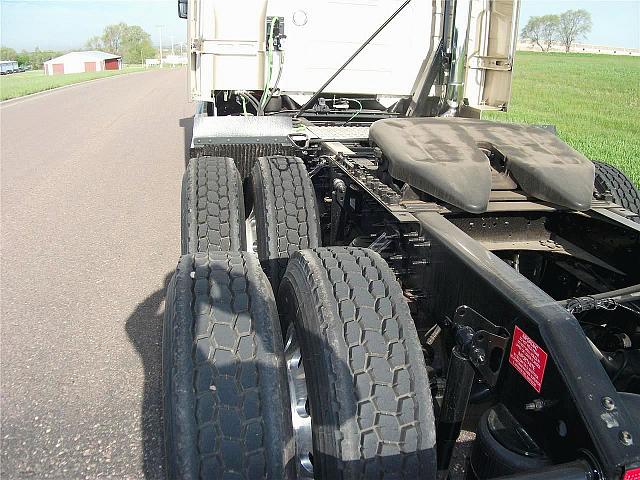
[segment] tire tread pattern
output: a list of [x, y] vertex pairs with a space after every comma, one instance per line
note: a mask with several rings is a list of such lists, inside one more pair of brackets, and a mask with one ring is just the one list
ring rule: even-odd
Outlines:
[[596, 172], [596, 188], [601, 194], [608, 190], [612, 195], [615, 202], [626, 209], [638, 214], [632, 219], [640, 224], [640, 193], [633, 183], [627, 178], [625, 174], [615, 167], [602, 162], [594, 161]]
[[[323, 344], [340, 346], [336, 349], [326, 348], [324, 363], [329, 365], [329, 386], [337, 403], [329, 408], [338, 413], [339, 431], [334, 433], [340, 451], [338, 455], [342, 460], [356, 455], [357, 460], [344, 462], [338, 466], [344, 478], [430, 478], [435, 472], [435, 435], [432, 402], [427, 380], [427, 373], [417, 333], [401, 289], [392, 271], [378, 254], [368, 249], [342, 247], [310, 249], [296, 254], [290, 260], [304, 271], [318, 312], [318, 327]], [[340, 379], [346, 376], [352, 396], [342, 393]]]
[[289, 437], [290, 419], [284, 372], [282, 339], [273, 295], [257, 260], [251, 254], [220, 253], [185, 255], [179, 264], [174, 283], [177, 293], [168, 309], [174, 347], [169, 351], [172, 368], [170, 377], [172, 397], [169, 404], [173, 406], [170, 422], [173, 463], [175, 478], [235, 478], [240, 479], [269, 478], [285, 478], [286, 455], [291, 455], [285, 444]]
[[182, 241], [182, 253], [230, 251], [246, 251], [244, 207], [244, 203], [241, 179], [233, 159], [221, 157], [200, 157], [191, 159], [187, 168], [183, 182]]
[[260, 157], [253, 168], [253, 176], [256, 211], [256, 218], [258, 225], [258, 255], [265, 265], [269, 277], [276, 286], [286, 267], [287, 260], [295, 251], [321, 246], [319, 219], [316, 203], [315, 191], [304, 162], [299, 157], [285, 156]]

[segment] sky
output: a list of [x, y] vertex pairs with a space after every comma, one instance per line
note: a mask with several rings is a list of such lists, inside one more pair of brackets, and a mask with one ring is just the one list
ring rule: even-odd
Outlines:
[[[100, 34], [106, 25], [122, 21], [131, 25], [139, 25], [150, 34], [155, 45], [159, 44], [160, 34], [157, 25], [163, 25], [163, 44], [168, 45], [173, 37], [176, 43], [186, 39], [186, 21], [177, 18], [177, 0], [0, 0], [0, 44], [19, 50], [33, 50], [37, 45], [41, 49], [67, 50], [82, 47], [89, 37]], [[570, 9], [583, 8], [591, 12], [593, 20], [593, 30], [586, 39], [586, 43], [618, 47], [640, 48], [640, 0], [522, 0], [520, 27], [524, 26], [531, 16], [558, 13]]]
[[37, 46], [42, 50], [67, 50], [81, 48], [90, 37], [101, 34], [105, 26], [123, 21], [130, 25], [139, 25], [151, 35], [154, 44], [158, 46], [160, 39], [160, 29], [156, 26], [164, 25], [162, 37], [164, 47], [170, 45], [172, 35], [176, 43], [186, 41], [186, 20], [178, 18], [177, 7], [177, 0], [0, 0], [0, 38], [2, 45], [19, 50], [32, 50]]
[[587, 43], [605, 46], [635, 48], [640, 48], [640, 0], [584, 0], [580, 1], [568, 0], [523, 0], [520, 15], [520, 29], [524, 26], [530, 17], [548, 14], [557, 14], [570, 9], [585, 9], [591, 13], [593, 25], [592, 31], [582, 43]]

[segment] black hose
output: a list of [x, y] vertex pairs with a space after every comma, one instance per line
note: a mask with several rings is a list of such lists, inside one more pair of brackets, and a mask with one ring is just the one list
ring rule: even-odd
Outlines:
[[236, 94], [248, 101], [256, 110], [256, 115], [259, 115], [260, 107], [257, 99], [252, 95], [247, 92], [241, 91], [237, 91]]
[[626, 368], [628, 366], [629, 360], [624, 350], [617, 350], [614, 354], [614, 355], [621, 354], [623, 359], [623, 363], [622, 364], [611, 378], [611, 382], [614, 383], [618, 379], [620, 375]]

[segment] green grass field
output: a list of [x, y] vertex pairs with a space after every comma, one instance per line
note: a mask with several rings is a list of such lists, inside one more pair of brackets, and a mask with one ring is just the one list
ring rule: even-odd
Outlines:
[[43, 70], [34, 71], [30, 71], [22, 73], [0, 76], [0, 100], [5, 100], [30, 94], [48, 90], [71, 84], [79, 83], [100, 78], [108, 77], [143, 70], [142, 66], [126, 66], [123, 70], [115, 71], [107, 71], [83, 73], [49, 76], [45, 75]]
[[640, 186], [640, 58], [603, 55], [523, 52], [518, 52], [516, 56], [512, 96], [509, 113], [487, 112], [482, 117], [501, 121], [556, 125], [559, 136], [590, 159], [607, 162], [623, 170], [636, 184]]

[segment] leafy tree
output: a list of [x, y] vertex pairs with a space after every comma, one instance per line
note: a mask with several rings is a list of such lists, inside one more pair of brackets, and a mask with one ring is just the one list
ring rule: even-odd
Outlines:
[[155, 50], [152, 44], [150, 35], [139, 26], [133, 25], [135, 26], [128, 26], [126, 29], [122, 39], [122, 51], [123, 61], [126, 63], [143, 63], [145, 58], [155, 56]]
[[542, 25], [542, 40], [546, 47], [546, 51], [549, 51], [552, 45], [553, 41], [557, 39], [559, 28], [560, 19], [558, 15], [549, 14], [541, 17]]
[[17, 55], [15, 50], [11, 48], [5, 47], [0, 47], [0, 60], [15, 60]]
[[16, 60], [20, 66], [30, 65], [35, 69], [41, 69], [44, 62], [52, 58], [62, 55], [63, 52], [50, 50], [41, 51], [37, 46], [34, 51], [30, 52], [23, 50], [18, 53], [13, 49], [4, 47], [1, 47], [0, 56], [2, 60]]
[[560, 42], [565, 48], [565, 52], [569, 52], [573, 44], [576, 40], [585, 36], [591, 31], [592, 26], [592, 22], [590, 13], [582, 8], [577, 10], [568, 10], [561, 14], [559, 18], [558, 37]]
[[30, 58], [30, 63], [34, 69], [40, 69], [43, 67], [43, 63], [46, 61], [56, 57], [62, 55], [63, 52], [58, 51], [46, 50], [41, 50], [36, 46], [35, 50], [28, 54]]
[[535, 16], [531, 17], [526, 25], [521, 32], [521, 36], [540, 47], [542, 51], [549, 51], [553, 41], [555, 40], [558, 34], [560, 19], [559, 15], [546, 15], [542, 16]]
[[544, 52], [544, 47], [541, 43], [542, 39], [541, 36], [542, 26], [540, 21], [541, 17], [537, 16], [533, 16], [529, 18], [527, 23], [521, 32], [521, 37], [528, 40], [533, 44], [538, 45]]
[[30, 54], [26, 50], [22, 50], [21, 52], [16, 55], [16, 60], [20, 66], [28, 65], [32, 64]]
[[102, 35], [89, 38], [84, 46], [90, 50], [103, 50], [107, 52], [122, 56], [125, 63], [142, 63], [144, 59], [155, 56], [155, 50], [152, 44], [150, 35], [139, 26], [135, 25], [130, 26], [123, 22], [117, 24], [107, 25], [104, 29]]
[[85, 44], [85, 48], [88, 50], [103, 50], [103, 46], [102, 37], [100, 36], [92, 36]]
[[123, 21], [118, 24], [114, 24], [106, 26], [101, 37], [103, 49], [111, 54], [121, 55], [122, 41], [128, 27]]

